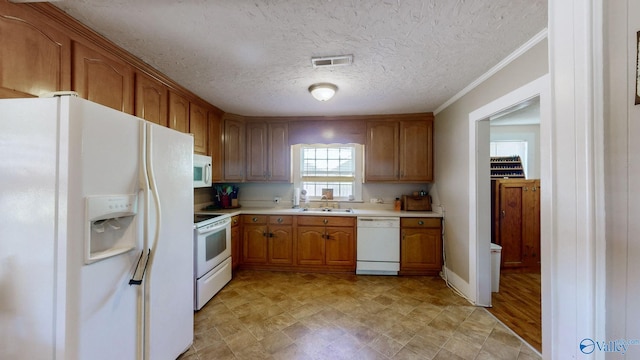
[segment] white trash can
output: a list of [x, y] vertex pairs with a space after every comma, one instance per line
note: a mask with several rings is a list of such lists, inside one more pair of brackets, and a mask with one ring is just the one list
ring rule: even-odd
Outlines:
[[491, 246], [492, 276], [492, 292], [499, 292], [500, 273], [501, 259], [501, 254], [502, 246], [492, 243], [491, 242]]

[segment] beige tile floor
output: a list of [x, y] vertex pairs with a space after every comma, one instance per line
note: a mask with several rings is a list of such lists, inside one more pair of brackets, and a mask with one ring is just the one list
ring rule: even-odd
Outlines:
[[501, 324], [483, 308], [475, 307], [446, 287], [444, 281], [437, 277], [401, 277], [245, 271], [239, 271], [228, 285], [195, 315], [195, 336], [193, 345], [179, 360], [270, 359], [529, 359], [540, 359], [539, 355]]

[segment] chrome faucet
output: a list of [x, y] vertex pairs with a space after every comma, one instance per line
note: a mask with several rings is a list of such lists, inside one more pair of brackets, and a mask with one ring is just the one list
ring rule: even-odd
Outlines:
[[328, 199], [326, 195], [322, 195], [321, 197], [321, 201], [322, 199], [325, 203], [324, 208], [328, 208]]

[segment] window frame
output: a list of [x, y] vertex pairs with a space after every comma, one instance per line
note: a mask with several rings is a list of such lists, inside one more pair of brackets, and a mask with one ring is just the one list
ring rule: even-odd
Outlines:
[[[322, 148], [343, 147], [347, 146], [355, 148], [355, 155], [354, 159], [355, 165], [353, 185], [353, 199], [352, 199], [347, 196], [335, 196], [329, 201], [339, 201], [362, 202], [363, 196], [362, 192], [364, 176], [364, 145], [355, 143], [341, 144], [337, 143], [325, 144], [316, 143], [314, 144], [298, 144], [292, 145], [292, 177], [295, 188], [303, 189], [302, 184], [302, 171], [303, 167], [302, 150], [303, 147], [315, 147]], [[307, 201], [324, 201], [321, 196], [307, 196]]]

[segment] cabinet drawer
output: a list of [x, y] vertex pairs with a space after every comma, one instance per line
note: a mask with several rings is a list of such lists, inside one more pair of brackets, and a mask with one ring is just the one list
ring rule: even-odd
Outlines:
[[293, 216], [269, 216], [269, 224], [274, 225], [291, 225], [293, 222]]
[[351, 227], [355, 226], [355, 217], [329, 216], [312, 216], [302, 215], [297, 217], [297, 221], [298, 225], [309, 226], [340, 226]]
[[242, 223], [245, 224], [267, 224], [267, 220], [268, 216], [266, 215], [242, 215]]
[[441, 218], [401, 218], [401, 227], [408, 227], [429, 228], [437, 228], [441, 226]]

